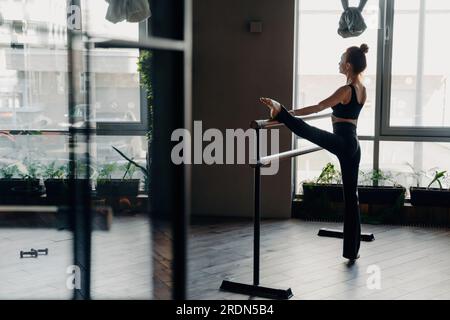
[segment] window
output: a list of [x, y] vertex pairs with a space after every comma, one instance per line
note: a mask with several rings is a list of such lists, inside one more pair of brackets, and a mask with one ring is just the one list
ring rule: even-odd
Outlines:
[[[449, 147], [450, 107], [448, 80], [450, 73], [448, 58], [450, 50], [444, 38], [435, 36], [450, 28], [450, 2], [441, 0], [369, 0], [363, 13], [368, 29], [358, 38], [341, 39], [335, 31], [342, 9], [339, 1], [331, 5], [328, 1], [297, 1], [297, 19], [295, 104], [301, 106], [315, 104], [340, 83], [337, 67], [329, 57], [335, 56], [351, 43], [359, 44], [365, 42], [369, 45], [368, 68], [365, 74], [365, 84], [369, 92], [368, 100], [361, 114], [358, 129], [362, 151], [361, 170], [379, 169], [390, 173], [396, 182], [408, 188], [416, 184], [411, 171], [422, 172], [418, 184], [426, 184], [435, 170], [450, 170], [446, 165]], [[321, 152], [300, 157], [296, 161], [296, 191], [301, 181], [315, 177], [327, 162], [338, 163], [330, 153]], [[331, 121], [327, 117], [310, 122], [320, 128], [331, 131]], [[296, 139], [296, 146], [305, 147], [312, 144], [302, 139]], [[358, 1], [350, 2], [350, 6], [357, 5]]]
[[385, 81], [386, 103], [387, 110], [383, 125], [383, 134], [392, 134], [421, 135], [434, 136], [446, 136], [446, 128], [450, 128], [450, 90], [448, 86], [448, 79], [450, 75], [450, 70], [448, 66], [448, 58], [450, 50], [445, 40], [437, 35], [450, 27], [450, 5], [448, 1], [434, 0], [418, 0], [414, 1], [396, 0], [394, 4], [392, 22], [388, 21], [387, 27], [392, 24], [392, 38], [387, 38], [387, 61], [391, 60], [390, 64], [386, 64], [385, 74], [391, 77]]

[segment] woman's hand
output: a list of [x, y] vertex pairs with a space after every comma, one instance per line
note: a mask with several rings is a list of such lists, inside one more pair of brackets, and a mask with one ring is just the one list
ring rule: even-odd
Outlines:
[[272, 119], [276, 117], [276, 115], [280, 112], [281, 108], [281, 104], [275, 100], [268, 98], [262, 97], [261, 96], [260, 101], [268, 107], [269, 107], [270, 111], [270, 115]]

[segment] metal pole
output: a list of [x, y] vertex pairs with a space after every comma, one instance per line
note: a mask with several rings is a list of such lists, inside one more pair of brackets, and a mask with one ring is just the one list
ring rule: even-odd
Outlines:
[[254, 179], [254, 278], [253, 283], [255, 286], [259, 285], [259, 279], [260, 257], [260, 185], [261, 181], [260, 179], [261, 167], [258, 165], [260, 160], [259, 143], [260, 142], [259, 129], [256, 129], [256, 155], [257, 165], [255, 166]]
[[[69, 119], [69, 154], [70, 172], [69, 181], [70, 199], [69, 212], [74, 239], [73, 241], [74, 265], [80, 269], [81, 287], [74, 287], [73, 300], [89, 300], [91, 297], [90, 293], [91, 287], [91, 232], [92, 228], [91, 221], [91, 202], [90, 177], [90, 125], [89, 92], [90, 88], [89, 77], [89, 58], [88, 60], [89, 48], [84, 47], [85, 44], [82, 30], [72, 30], [68, 25], [67, 29], [68, 35], [68, 59]], [[77, 167], [77, 153], [76, 149], [77, 145], [80, 141], [85, 143], [84, 164], [86, 168], [85, 176], [78, 182]], [[85, 103], [86, 107], [86, 116], [88, 117], [85, 122], [86, 127], [79, 130], [74, 127], [76, 105]], [[87, 91], [83, 97], [76, 84], [80, 80], [79, 76], [84, 70], [87, 76], [84, 79]], [[73, 0], [71, 4], [80, 7], [80, 0]]]

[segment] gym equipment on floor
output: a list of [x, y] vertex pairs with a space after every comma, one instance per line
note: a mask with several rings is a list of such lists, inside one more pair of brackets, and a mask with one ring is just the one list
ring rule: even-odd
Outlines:
[[32, 248], [30, 251], [20, 251], [20, 258], [36, 258], [41, 255], [48, 255], [49, 250], [47, 249], [49, 248], [41, 249], [37, 249], [37, 250]]

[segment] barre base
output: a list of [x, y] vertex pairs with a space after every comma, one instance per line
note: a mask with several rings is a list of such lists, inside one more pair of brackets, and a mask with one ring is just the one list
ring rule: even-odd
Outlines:
[[[321, 228], [318, 233], [318, 236], [327, 237], [339, 238], [343, 239], [343, 231], [325, 228]], [[375, 240], [373, 233], [361, 233], [361, 241], [370, 242]]]
[[236, 293], [252, 296], [267, 298], [271, 299], [284, 300], [290, 299], [293, 295], [291, 288], [285, 289], [277, 289], [259, 286], [257, 285], [251, 285], [224, 280], [220, 288], [221, 290]]

